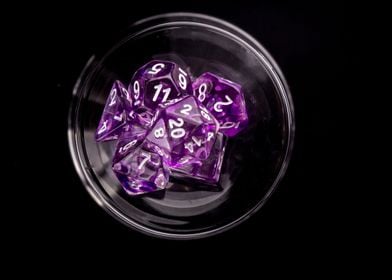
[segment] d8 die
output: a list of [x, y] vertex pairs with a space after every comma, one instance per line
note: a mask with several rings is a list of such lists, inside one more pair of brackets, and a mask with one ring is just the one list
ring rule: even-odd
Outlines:
[[174, 63], [168, 61], [154, 60], [141, 67], [134, 75], [128, 88], [129, 92], [131, 92], [134, 103], [134, 107], [143, 106], [153, 111], [161, 104], [165, 102], [182, 96], [191, 94], [192, 90], [190, 75], [186, 72], [185, 67], [181, 67]]
[[117, 139], [122, 132], [122, 128], [126, 122], [126, 117], [124, 111], [124, 100], [129, 96], [127, 91], [123, 84], [119, 81], [115, 81], [113, 85], [108, 98], [97, 129], [96, 132], [95, 137], [97, 141], [105, 141]]
[[130, 195], [137, 195], [165, 189], [169, 179], [169, 172], [162, 160], [162, 157], [146, 148], [143, 143], [138, 146], [130, 150], [133, 150], [120, 160], [114, 163], [112, 168], [115, 174], [116, 175], [125, 191]]
[[204, 183], [212, 185], [217, 185], [218, 181], [219, 182], [221, 170], [227, 141], [227, 137], [220, 133], [218, 133], [214, 144], [208, 158], [202, 161], [198, 162], [187, 163], [182, 166], [178, 167], [171, 167], [173, 177], [178, 178], [186, 178], [195, 179]]
[[163, 108], [157, 115], [157, 120], [146, 136], [146, 140], [154, 145], [164, 157], [167, 163], [171, 166], [180, 166], [188, 162], [195, 160], [206, 159], [209, 155], [214, 142], [218, 128], [218, 124], [214, 117], [210, 114], [206, 108], [198, 103], [195, 98], [191, 96], [187, 96], [163, 106]]
[[220, 125], [219, 131], [228, 136], [234, 136], [240, 132], [248, 123], [248, 119], [244, 96], [242, 89], [240, 85], [208, 72], [206, 72], [194, 81], [193, 85], [193, 94], [214, 116], [218, 121]]

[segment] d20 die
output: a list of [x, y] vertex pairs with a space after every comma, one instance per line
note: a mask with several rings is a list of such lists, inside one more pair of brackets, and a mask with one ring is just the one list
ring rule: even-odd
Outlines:
[[146, 136], [146, 140], [154, 145], [160, 154], [164, 156], [165, 162], [171, 166], [180, 166], [188, 162], [195, 160], [206, 159], [210, 152], [214, 142], [218, 128], [218, 124], [214, 117], [210, 114], [206, 108], [198, 103], [193, 96], [187, 96], [164, 105], [162, 110], [157, 115], [157, 120]]
[[248, 122], [248, 118], [244, 96], [242, 88], [240, 85], [228, 80], [211, 73], [206, 72], [194, 81], [193, 86], [193, 94], [214, 116], [218, 121], [220, 125], [219, 131], [226, 135], [231, 137], [236, 135], [244, 128], [245, 128]]
[[106, 104], [103, 112], [95, 135], [96, 141], [105, 141], [117, 139], [122, 132], [122, 128], [126, 122], [126, 117], [124, 111], [124, 98], [128, 93], [123, 84], [119, 81], [115, 81], [106, 102]]
[[227, 142], [227, 137], [220, 133], [218, 133], [212, 149], [210, 154], [208, 158], [202, 161], [197, 161], [190, 163], [188, 163], [178, 167], [170, 167], [172, 172], [172, 176], [176, 178], [195, 179], [203, 183], [211, 185], [217, 185], [219, 181], [226, 146]]
[[169, 172], [162, 160], [162, 157], [146, 148], [142, 143], [126, 156], [114, 164], [112, 168], [125, 191], [130, 195], [137, 195], [160, 190], [165, 188], [169, 179]]
[[136, 72], [132, 79], [128, 89], [131, 94], [134, 101], [134, 107], [143, 106], [153, 111], [161, 104], [184, 95], [188, 95], [192, 93], [192, 89], [190, 75], [186, 72], [185, 67], [181, 67], [173, 62], [157, 60], [155, 60], [146, 64], [136, 71]]

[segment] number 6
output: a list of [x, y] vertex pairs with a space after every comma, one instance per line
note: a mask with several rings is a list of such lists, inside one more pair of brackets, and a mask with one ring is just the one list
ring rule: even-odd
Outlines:
[[229, 96], [227, 95], [225, 95], [226, 100], [228, 101], [224, 102], [226, 101], [220, 101], [215, 103], [213, 107], [216, 112], [221, 112], [224, 110], [220, 107], [223, 105], [227, 106], [228, 105], [232, 104], [233, 102]]

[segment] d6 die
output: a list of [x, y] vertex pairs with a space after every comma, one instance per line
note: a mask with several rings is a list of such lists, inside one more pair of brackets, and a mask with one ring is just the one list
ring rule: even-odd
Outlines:
[[237, 134], [247, 125], [248, 119], [244, 96], [242, 89], [240, 85], [208, 72], [206, 72], [194, 81], [193, 85], [193, 94], [214, 116], [218, 121], [220, 125], [219, 131], [226, 135], [231, 137]]

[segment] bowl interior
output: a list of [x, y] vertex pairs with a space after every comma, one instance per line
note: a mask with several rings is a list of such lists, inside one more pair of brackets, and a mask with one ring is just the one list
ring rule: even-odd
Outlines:
[[[80, 165], [88, 179], [89, 188], [98, 194], [102, 203], [110, 208], [113, 214], [129, 225], [145, 232], [163, 236], [195, 236], [223, 229], [245, 217], [265, 201], [275, 186], [283, 166], [287, 158], [291, 127], [286, 97], [277, 81], [278, 77], [273, 76], [261, 50], [256, 50], [239, 37], [221, 28], [208, 24], [186, 21], [179, 21], [154, 25], [131, 34], [110, 50], [101, 60], [92, 62], [79, 90], [76, 120]], [[205, 71], [214, 72], [243, 86], [249, 120], [249, 125], [241, 134], [228, 140], [220, 181], [221, 190], [213, 191], [199, 183], [171, 181], [169, 189], [164, 192], [138, 197], [130, 197], [122, 189], [111, 169], [111, 162], [116, 142], [97, 143], [94, 138], [94, 134], [113, 81], [118, 79], [128, 84], [134, 72], [147, 62], [154, 59], [164, 59], [187, 65], [191, 74], [196, 78]]]

